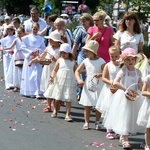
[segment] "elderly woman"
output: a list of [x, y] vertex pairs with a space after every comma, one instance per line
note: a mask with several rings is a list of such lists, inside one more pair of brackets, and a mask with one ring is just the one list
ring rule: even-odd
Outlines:
[[104, 24], [105, 18], [107, 14], [103, 11], [99, 11], [101, 12], [97, 12], [93, 15], [93, 19], [94, 23], [95, 26], [89, 28], [87, 32], [88, 32], [87, 38], [86, 41], [91, 40], [96, 40], [99, 44], [99, 48], [97, 53], [99, 57], [103, 58], [107, 63], [108, 61], [109, 63], [110, 59], [109, 55], [108, 50], [111, 45], [113, 45], [113, 32], [112, 28], [104, 26]]
[[[77, 64], [80, 65], [82, 61], [86, 58], [84, 51], [83, 52], [82, 48], [85, 44], [86, 39], [87, 35], [87, 31], [89, 28], [90, 27], [94, 25], [92, 16], [91, 15], [87, 13], [83, 13], [81, 17], [79, 18], [81, 22], [82, 25], [78, 30], [75, 37], [74, 44], [72, 50], [72, 54], [73, 52], [74, 56], [77, 56]], [[77, 88], [77, 98], [79, 101], [81, 93], [82, 89], [81, 88]], [[83, 74], [82, 72], [81, 77], [83, 81], [84, 81], [86, 77], [84, 72]]]
[[73, 43], [73, 39], [71, 31], [68, 29], [66, 29], [66, 24], [64, 19], [62, 18], [57, 18], [54, 23], [54, 25], [56, 29], [61, 35], [61, 37], [64, 42], [65, 43], [69, 43], [72, 47]]

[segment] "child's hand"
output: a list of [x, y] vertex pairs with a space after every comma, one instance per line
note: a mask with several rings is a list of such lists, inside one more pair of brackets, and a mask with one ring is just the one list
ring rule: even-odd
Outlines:
[[84, 85], [84, 81], [83, 80], [79, 80], [78, 83], [78, 87], [82, 88]]
[[50, 76], [50, 78], [48, 82], [51, 84], [54, 84], [54, 78]]
[[110, 91], [114, 94], [118, 89], [112, 84], [110, 86]]
[[9, 54], [12, 55], [14, 54], [14, 51], [13, 50], [9, 50]]
[[102, 73], [97, 73], [93, 76], [96, 78], [98, 78], [102, 77]]

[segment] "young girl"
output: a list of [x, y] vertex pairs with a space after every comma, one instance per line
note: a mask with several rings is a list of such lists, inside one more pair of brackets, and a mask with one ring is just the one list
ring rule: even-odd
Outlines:
[[[99, 79], [102, 75], [102, 69], [105, 63], [105, 61], [97, 56], [97, 51], [99, 46], [98, 42], [97, 42], [93, 40], [89, 40], [85, 45], [83, 48], [83, 49], [85, 52], [87, 58], [84, 60], [83, 61], [77, 69], [75, 73], [77, 81], [79, 85], [80, 86], [84, 85], [83, 88], [83, 90], [81, 94], [81, 98], [79, 104], [83, 105], [85, 108], [84, 112], [85, 124], [83, 125], [83, 129], [86, 130], [90, 129], [89, 128], [90, 109], [92, 106], [96, 106], [97, 100], [98, 97], [101, 89], [102, 81], [98, 81], [100, 80]], [[93, 81], [98, 83], [99, 82], [99, 84], [98, 88], [96, 92], [92, 92], [88, 90], [88, 83], [93, 77]], [[99, 118], [100, 120], [100, 114], [96, 109], [96, 116], [95, 129], [98, 130], [100, 129]], [[87, 77], [85, 81], [85, 82], [81, 79], [80, 74], [85, 67], [86, 71]]]
[[[15, 48], [10, 49], [12, 50], [7, 51], [3, 51], [3, 65], [4, 71], [5, 83], [5, 87], [7, 90], [11, 88], [12, 85], [9, 84], [7, 80], [7, 75], [10, 62], [12, 58], [13, 53], [13, 49]], [[0, 40], [1, 46], [2, 49], [7, 47], [10, 46], [16, 37], [14, 34], [15, 34], [15, 29], [13, 25], [8, 25], [6, 30], [7, 34], [8, 35], [4, 38]]]
[[121, 57], [124, 64], [124, 65], [117, 74], [115, 79], [114, 80], [113, 85], [117, 88], [118, 88], [117, 92], [111, 98], [112, 102], [105, 120], [104, 125], [107, 129], [112, 129], [115, 133], [120, 135], [120, 142], [121, 142], [124, 149], [131, 148], [131, 146], [128, 140], [128, 134], [131, 133], [136, 133], [137, 129], [137, 125], [136, 123], [138, 112], [140, 108], [142, 100], [141, 101], [142, 98], [139, 94], [139, 98], [137, 98], [137, 94], [134, 93], [138, 93], [138, 89], [141, 89], [142, 86], [141, 73], [139, 70], [134, 67], [136, 63], [136, 60], [137, 56], [135, 52], [136, 51], [131, 48], [126, 48], [122, 53]]
[[[60, 56], [59, 48], [60, 48], [61, 43], [63, 43], [62, 39], [61, 41], [61, 36], [58, 31], [54, 31], [52, 32], [51, 32], [49, 36], [48, 36], [44, 38], [49, 39], [49, 43], [50, 43], [48, 47], [45, 50], [39, 57], [46, 57], [44, 56], [45, 54], [47, 58], [51, 59], [51, 61], [50, 65], [44, 65], [42, 74], [41, 79], [41, 83], [40, 87], [41, 91], [45, 92], [47, 90], [48, 86], [51, 86], [51, 89], [53, 85], [49, 85], [49, 77], [54, 67], [55, 63]], [[51, 103], [53, 99], [51, 99], [51, 94], [48, 92], [49, 90], [43, 95], [46, 97], [47, 101], [47, 108], [46, 106], [43, 110], [43, 112], [51, 112]]]
[[141, 107], [138, 115], [137, 124], [142, 126], [146, 127], [145, 136], [145, 144], [146, 142], [145, 150], [150, 150], [150, 74], [146, 76], [144, 80], [144, 84], [142, 88], [142, 95], [146, 97], [145, 98]]
[[40, 54], [44, 51], [45, 47], [44, 38], [38, 35], [39, 28], [39, 24], [37, 23], [33, 23], [32, 26], [32, 33], [22, 38], [21, 50], [25, 56], [24, 61], [22, 73], [21, 83], [20, 94], [26, 96], [32, 97], [32, 98], [36, 96], [38, 97], [41, 93], [42, 95], [42, 91], [40, 91], [40, 83], [42, 71], [42, 65], [36, 62], [31, 65], [33, 66], [28, 66], [30, 59], [31, 61], [31, 55], [32, 57], [33, 53], [38, 52], [38, 54]]
[[20, 88], [21, 76], [22, 72], [22, 68], [20, 67], [15, 66], [15, 60], [18, 59], [24, 59], [24, 57], [21, 51], [20, 50], [22, 40], [21, 39], [24, 35], [25, 37], [25, 31], [23, 27], [19, 27], [17, 30], [17, 36], [18, 36], [9, 47], [4, 48], [1, 50], [12, 50], [10, 49], [14, 48], [14, 55], [13, 55], [8, 69], [7, 78], [9, 80], [7, 80], [10, 85], [11, 83], [14, 87], [13, 92], [17, 92]]
[[[111, 60], [110, 62], [106, 64], [103, 71], [102, 78], [103, 82], [105, 83], [100, 94], [96, 105], [96, 109], [101, 113], [102, 113], [102, 117], [106, 117], [106, 114], [111, 104], [112, 100], [111, 101], [111, 97], [117, 90], [117, 88], [113, 87], [113, 81], [116, 76], [116, 75], [120, 69], [119, 61], [118, 63], [117, 60], [118, 60], [120, 56], [120, 52], [118, 48], [119, 47], [113, 46], [112, 45], [109, 49], [110, 60]], [[114, 139], [114, 136], [111, 130], [107, 129], [107, 133], [106, 138], [110, 139]], [[107, 91], [107, 95], [106, 93]]]
[[[60, 56], [61, 56], [57, 61], [53, 70], [50, 77], [50, 83], [52, 84], [55, 84], [53, 90], [51, 90], [52, 94], [52, 98], [55, 99], [55, 103], [53, 112], [51, 115], [52, 119], [53, 118], [57, 117], [58, 110], [59, 108], [59, 104], [60, 100], [64, 102], [66, 102], [66, 114], [65, 119], [68, 123], [69, 122], [73, 121], [71, 117], [70, 118], [71, 104], [72, 101], [76, 101], [76, 81], [75, 77], [74, 72], [76, 68], [76, 64], [73, 58], [73, 56], [71, 52], [71, 46], [67, 43], [62, 43], [60, 47]], [[54, 79], [55, 79], [55, 83], [54, 83]]]

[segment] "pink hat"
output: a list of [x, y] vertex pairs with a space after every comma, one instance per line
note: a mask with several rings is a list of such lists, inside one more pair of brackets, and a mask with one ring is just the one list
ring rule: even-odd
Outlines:
[[120, 56], [124, 61], [126, 58], [131, 56], [132, 57], [137, 57], [137, 55], [134, 49], [130, 48], [127, 48], [123, 50], [121, 55]]

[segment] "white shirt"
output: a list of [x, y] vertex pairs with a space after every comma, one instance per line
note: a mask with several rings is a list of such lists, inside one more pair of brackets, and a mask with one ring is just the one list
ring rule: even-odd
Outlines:
[[[27, 32], [31, 33], [32, 31], [31, 30], [32, 24], [35, 22], [31, 19], [33, 18], [31, 18], [29, 19], [24, 22], [25, 30]], [[47, 24], [45, 20], [41, 18], [38, 19], [38, 23], [40, 26], [39, 32], [40, 32], [44, 29], [47, 28]]]
[[133, 36], [132, 37], [130, 36], [125, 32], [117, 31], [116, 35], [115, 33], [113, 37], [117, 40], [120, 41], [120, 49], [123, 50], [124, 50], [124, 49], [129, 47], [134, 49], [137, 54], [138, 52], [138, 46], [139, 42], [143, 42], [144, 44], [144, 40], [143, 35], [142, 33], [138, 34], [136, 34]]

